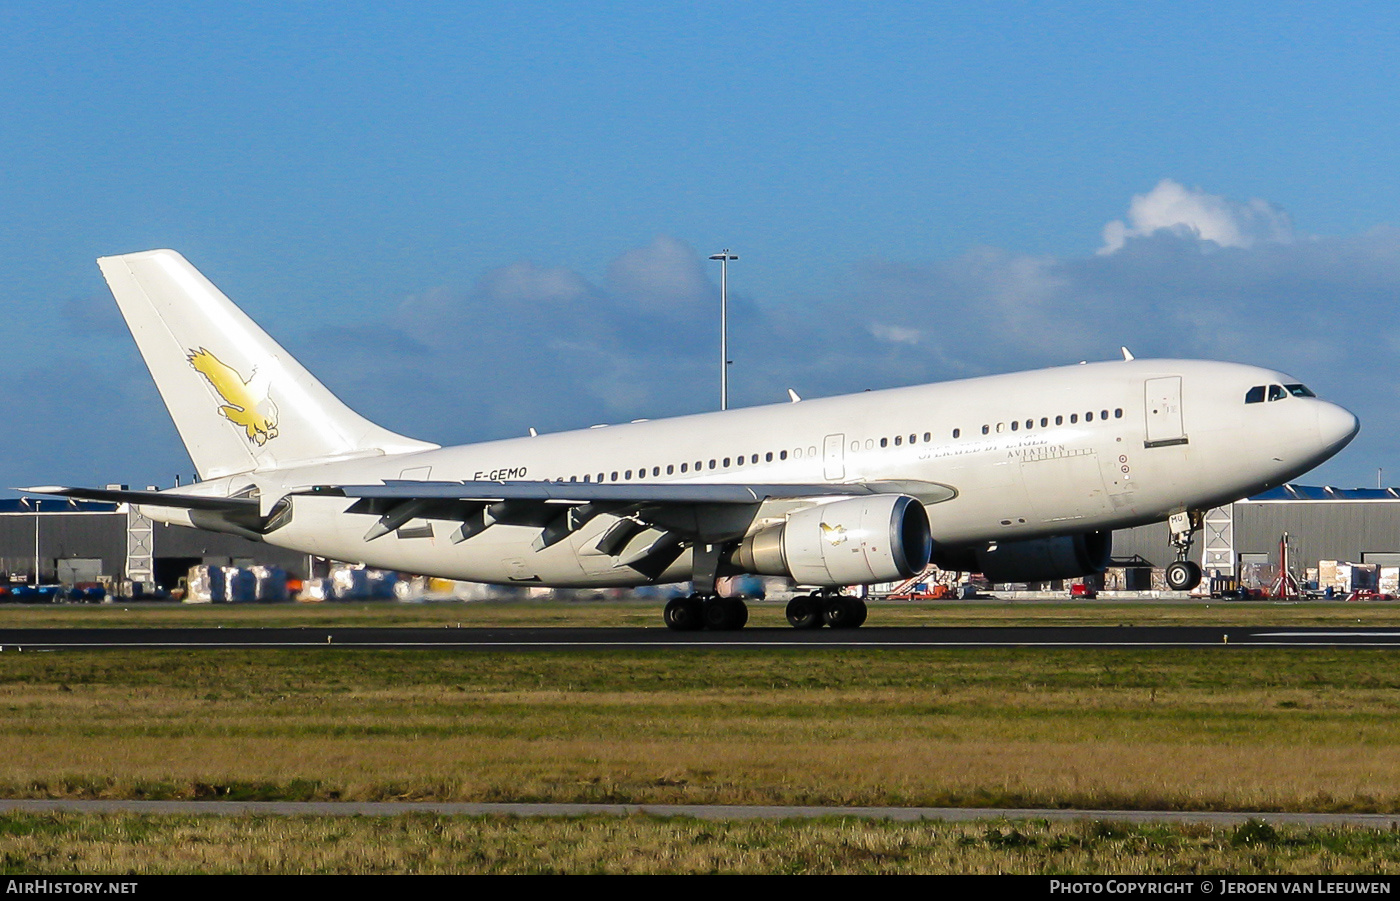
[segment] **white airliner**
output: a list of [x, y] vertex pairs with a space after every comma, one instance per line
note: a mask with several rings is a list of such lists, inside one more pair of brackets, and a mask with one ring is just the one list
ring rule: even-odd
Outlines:
[[1338, 452], [1359, 430], [1356, 417], [1278, 371], [1221, 362], [1126, 359], [444, 448], [389, 432], [352, 412], [183, 258], [169, 249], [102, 258], [101, 267], [202, 481], [161, 492], [53, 487], [30, 491], [136, 504], [154, 520], [240, 535], [310, 554], [397, 570], [479, 582], [551, 586], [631, 586], [692, 580], [694, 594], [668, 602], [663, 619], [674, 629], [740, 629], [749, 615], [742, 601], [717, 596], [716, 579], [738, 573], [781, 575], [816, 590], [791, 602], [787, 617], [794, 627], [854, 627], [865, 620], [866, 606], [840, 588], [910, 578], [928, 566], [983, 573], [996, 582], [1063, 579], [1101, 571], [1109, 561], [1112, 530], [1169, 519], [1178, 561], [1166, 573], [1173, 588], [1193, 588], [1202, 573], [1186, 556], [1204, 510], [1290, 481]]

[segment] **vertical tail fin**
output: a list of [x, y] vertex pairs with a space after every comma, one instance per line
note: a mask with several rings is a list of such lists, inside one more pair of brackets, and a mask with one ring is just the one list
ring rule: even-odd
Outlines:
[[174, 250], [154, 250], [97, 260], [196, 468], [203, 479], [330, 458], [432, 449], [435, 445], [406, 438], [375, 425], [348, 408], [187, 261]]

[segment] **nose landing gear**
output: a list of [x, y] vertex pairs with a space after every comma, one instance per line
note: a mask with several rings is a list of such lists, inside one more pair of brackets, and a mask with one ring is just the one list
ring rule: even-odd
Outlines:
[[1188, 559], [1194, 538], [1202, 525], [1204, 510], [1188, 510], [1171, 516], [1168, 521], [1171, 534], [1171, 543], [1176, 552], [1177, 559], [1166, 568], [1165, 575], [1168, 588], [1175, 591], [1188, 591], [1199, 585], [1202, 580], [1202, 570], [1198, 564]]

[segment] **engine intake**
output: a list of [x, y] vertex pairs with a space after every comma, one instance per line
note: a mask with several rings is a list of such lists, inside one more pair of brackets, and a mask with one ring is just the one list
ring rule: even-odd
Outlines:
[[865, 584], [909, 578], [927, 568], [933, 545], [927, 514], [921, 502], [907, 495], [874, 495], [815, 505], [789, 513], [784, 523], [767, 527], [745, 538], [735, 553], [734, 562], [747, 572], [788, 576], [799, 584], [825, 586]]

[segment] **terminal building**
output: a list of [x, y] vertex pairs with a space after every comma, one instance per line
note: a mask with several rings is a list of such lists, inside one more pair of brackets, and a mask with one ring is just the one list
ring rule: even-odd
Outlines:
[[236, 536], [153, 522], [130, 505], [31, 497], [20, 499], [0, 499], [0, 576], [12, 583], [33, 584], [36, 567], [40, 584], [105, 584], [114, 595], [130, 596], [177, 588], [193, 567], [200, 565], [246, 567], [256, 565], [281, 567], [292, 578], [310, 578], [313, 561], [306, 555]]
[[[123, 596], [177, 588], [194, 566], [240, 567], [265, 566], [282, 568], [290, 579], [306, 579], [325, 575], [323, 560], [240, 537], [153, 522], [128, 505], [33, 497], [0, 501], [0, 577], [14, 583], [33, 583], [36, 566], [40, 583], [68, 585], [99, 583]], [[1331, 566], [1355, 563], [1363, 577], [1374, 570], [1376, 580], [1390, 572], [1400, 581], [1400, 489], [1346, 489], [1289, 485], [1208, 512], [1191, 552], [1207, 577], [1249, 588], [1269, 588], [1277, 575], [1282, 543], [1286, 537], [1290, 570], [1302, 582], [1340, 578]], [[1158, 589], [1152, 577], [1175, 559], [1165, 522], [1114, 533], [1113, 565], [1103, 582], [1104, 589]], [[1387, 590], [1384, 582], [1371, 587]]]

